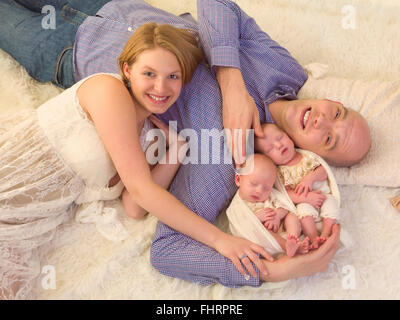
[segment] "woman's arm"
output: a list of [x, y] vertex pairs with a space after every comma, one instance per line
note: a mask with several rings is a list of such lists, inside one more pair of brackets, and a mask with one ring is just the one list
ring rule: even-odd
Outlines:
[[[164, 155], [162, 160], [154, 166], [151, 170], [151, 175], [154, 182], [167, 191], [180, 165], [180, 162], [173, 163], [169, 163], [171, 148], [169, 148]], [[147, 213], [147, 211], [138, 205], [133, 197], [129, 193], [125, 187], [122, 194], [122, 199], [125, 210], [127, 214], [131, 217], [135, 219], [140, 219], [144, 217]], [[181, 150], [181, 148], [186, 148], [188, 142], [177, 141], [177, 151]]]
[[[137, 204], [169, 226], [180, 232], [189, 236], [196, 240], [205, 244], [231, 260], [240, 273], [246, 275], [242, 262], [253, 277], [256, 273], [251, 264], [252, 260], [262, 273], [267, 272], [265, 267], [257, 255], [260, 254], [268, 259], [273, 259], [263, 248], [245, 239], [234, 237], [223, 232], [215, 226], [188, 209], [172, 195], [160, 186], [153, 180], [144, 154], [140, 145], [137, 130], [136, 110], [129, 92], [119, 80], [111, 76], [99, 75], [88, 80], [82, 84], [77, 93], [81, 105], [89, 114], [104, 145], [109, 154], [124, 185], [128, 192], [135, 200]], [[239, 260], [243, 254], [247, 254], [249, 259]]]

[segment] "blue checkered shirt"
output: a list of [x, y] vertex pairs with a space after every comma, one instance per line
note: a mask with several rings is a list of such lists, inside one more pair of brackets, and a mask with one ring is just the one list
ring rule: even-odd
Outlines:
[[[248, 91], [255, 100], [262, 122], [273, 122], [268, 109], [268, 104], [279, 98], [296, 99], [296, 94], [306, 80], [306, 75], [303, 69], [287, 50], [281, 47], [257, 26], [256, 22], [243, 11], [233, 2], [221, 0], [197, 0], [198, 23], [187, 15], [177, 16], [153, 7], [142, 1], [136, 0], [116, 0], [108, 3], [99, 10], [96, 16], [87, 17], [77, 32], [74, 48], [74, 64], [77, 81], [93, 73], [104, 72], [118, 73], [117, 60], [127, 40], [140, 25], [149, 22], [155, 22], [193, 30], [198, 34], [209, 65], [214, 66], [228, 66], [241, 69]], [[214, 250], [190, 238], [159, 222], [156, 231], [151, 249], [151, 264], [163, 274], [206, 285], [218, 283], [229, 287], [252, 286], [260, 286], [259, 277], [246, 279], [238, 272], [229, 259], [222, 256]], [[227, 207], [236, 189], [234, 182], [234, 172], [232, 164], [213, 164], [211, 158], [209, 163], [191, 163], [181, 166], [170, 188], [170, 192], [189, 208], [210, 222], [214, 222], [220, 211]], [[179, 131], [185, 128], [191, 128], [197, 131], [200, 138], [202, 129], [222, 129], [222, 109], [221, 94], [214, 74], [206, 64], [201, 64], [197, 69], [190, 83], [185, 85], [178, 100], [161, 118], [166, 122], [176, 120]], [[201, 152], [207, 151], [213, 157], [211, 144], [208, 150], [202, 150], [199, 142], [199, 160]], [[221, 143], [219, 154], [223, 154], [223, 147]]]

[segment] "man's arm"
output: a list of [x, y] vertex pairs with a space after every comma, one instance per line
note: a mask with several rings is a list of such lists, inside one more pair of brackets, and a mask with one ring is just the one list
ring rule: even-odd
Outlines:
[[[263, 132], [261, 128], [259, 112], [258, 111], [254, 100], [248, 92], [240, 69], [229, 67], [223, 67], [219, 66], [215, 68], [217, 78], [221, 91], [222, 97], [223, 125], [225, 129], [231, 130], [231, 136], [233, 141], [228, 142], [231, 149], [236, 164], [239, 165], [244, 163], [246, 152], [246, 129], [253, 128], [256, 135], [261, 138], [263, 137]], [[240, 135], [236, 136], [233, 130], [236, 129], [240, 129]], [[234, 146], [241, 148], [235, 151]]]
[[290, 54], [286, 49], [282, 47], [257, 25], [256, 21], [245, 13], [238, 5], [228, 0], [198, 0], [197, 5], [200, 39], [206, 56], [212, 69], [217, 66], [230, 67], [240, 69], [247, 87], [256, 101], [260, 100], [264, 101], [271, 96], [272, 92], [282, 94], [288, 94], [290, 99], [295, 99], [297, 92], [308, 77], [302, 67]]
[[[223, 119], [224, 128], [230, 130], [233, 141], [229, 141], [229, 145], [233, 154], [236, 164], [241, 164], [246, 153], [246, 129], [253, 128], [257, 136], [263, 137], [260, 122], [259, 114], [254, 100], [248, 92], [240, 69], [239, 48], [240, 50], [240, 26], [243, 23], [240, 21], [240, 8], [231, 2], [219, 1], [204, 1], [200, 0], [196, 3], [198, 8], [199, 28], [200, 36], [205, 53], [211, 67], [216, 74], [222, 95]], [[233, 129], [240, 129], [239, 135], [235, 136]], [[237, 150], [233, 149], [234, 146], [241, 148]]]
[[[223, 124], [226, 129], [248, 129], [252, 126], [257, 136], [263, 136], [260, 126], [260, 116], [257, 110], [255, 101], [265, 107], [267, 102], [279, 97], [296, 98], [296, 94], [306, 79], [306, 74], [302, 68], [286, 49], [281, 47], [259, 28], [255, 21], [239, 8], [235, 3], [225, 0], [198, 0], [197, 5], [198, 9], [199, 31], [202, 45], [211, 68], [216, 74], [221, 89], [223, 102]], [[245, 146], [244, 134], [242, 138], [242, 146]], [[263, 113], [261, 121], [267, 120]]]

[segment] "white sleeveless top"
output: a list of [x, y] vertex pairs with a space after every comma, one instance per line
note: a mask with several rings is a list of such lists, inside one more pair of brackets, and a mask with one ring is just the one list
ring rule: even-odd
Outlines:
[[[41, 126], [50, 142], [65, 162], [84, 182], [86, 187], [84, 191], [75, 202], [78, 204], [98, 200], [109, 200], [116, 199], [121, 193], [123, 189], [123, 185], [121, 179], [114, 187], [108, 187], [110, 179], [114, 177], [117, 172], [113, 163], [105, 148], [103, 143], [99, 136], [93, 123], [87, 116], [81, 106], [77, 97], [76, 93], [81, 84], [88, 79], [99, 74], [94, 74], [78, 82], [70, 88], [64, 91], [59, 95], [51, 99], [39, 107], [37, 111], [39, 124]], [[147, 131], [153, 127], [151, 123], [147, 118], [140, 136], [140, 142], [144, 152], [150, 143], [145, 138]], [[108, 74], [117, 78], [122, 81], [120, 76], [116, 74]]]

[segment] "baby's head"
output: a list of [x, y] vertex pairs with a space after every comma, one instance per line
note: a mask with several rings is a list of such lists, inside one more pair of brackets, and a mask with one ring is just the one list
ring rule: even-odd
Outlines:
[[[235, 182], [239, 189], [239, 195], [243, 200], [251, 202], [262, 202], [268, 199], [275, 181], [277, 172], [276, 167], [270, 159], [264, 155], [260, 154], [256, 154], [249, 156], [246, 160], [246, 167], [251, 167], [254, 169], [248, 174], [235, 174]], [[250, 160], [254, 163], [249, 164]]]
[[295, 156], [296, 152], [293, 142], [288, 135], [274, 124], [270, 123], [265, 123], [261, 126], [264, 134], [264, 138], [258, 138], [256, 135], [254, 144], [256, 152], [261, 153], [271, 158], [273, 162], [277, 165], [283, 165], [289, 162]]

